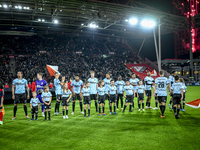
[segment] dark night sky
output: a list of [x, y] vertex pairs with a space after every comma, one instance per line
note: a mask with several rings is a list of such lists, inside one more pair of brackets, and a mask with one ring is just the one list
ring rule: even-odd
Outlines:
[[[170, 34], [162, 35], [161, 38], [162, 59], [169, 58], [174, 58], [174, 33], [172, 33]], [[173, 8], [172, 1], [170, 0], [137, 0], [137, 1], [155, 8], [160, 10], [164, 12], [173, 13]], [[145, 42], [141, 51], [142, 55], [143, 55], [153, 61], [156, 61], [156, 57], [154, 41], [153, 37], [149, 38], [147, 38]], [[133, 45], [133, 47], [139, 50], [140, 47], [143, 40], [143, 39], [139, 40], [136, 40], [132, 41]]]

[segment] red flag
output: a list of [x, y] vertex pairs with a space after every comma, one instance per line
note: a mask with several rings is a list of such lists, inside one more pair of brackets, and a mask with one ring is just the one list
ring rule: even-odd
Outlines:
[[60, 74], [58, 70], [58, 66], [56, 66], [46, 65], [49, 73], [51, 75], [49, 76], [54, 76], [54, 73], [57, 72], [59, 73], [60, 76]]
[[200, 99], [199, 99], [186, 103], [186, 105], [191, 107], [194, 108], [199, 108], [200, 106]]

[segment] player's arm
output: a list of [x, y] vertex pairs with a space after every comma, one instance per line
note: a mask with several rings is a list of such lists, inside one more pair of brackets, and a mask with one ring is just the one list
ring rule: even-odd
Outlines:
[[65, 75], [64, 77], [63, 75], [62, 80], [60, 83], [61, 86], [63, 86], [65, 79]]
[[137, 88], [137, 97], [139, 97], [138, 90]]
[[50, 100], [48, 104], [49, 105], [50, 105], [52, 100], [52, 96], [51, 95]]
[[145, 95], [146, 98], [146, 93], [144, 88], [143, 91]]
[[155, 92], [157, 88], [157, 84], [156, 82], [154, 88], [153, 92], [153, 96], [156, 97]]
[[183, 100], [183, 89], [181, 89], [181, 100]]
[[3, 107], [4, 95], [3, 91], [1, 91], [1, 96], [2, 94], [1, 98], [1, 102], [0, 107]]
[[26, 80], [26, 86], [25, 84], [27, 92], [28, 96], [27, 94], [27, 99], [31, 98], [30, 97], [29, 92], [28, 82]]
[[123, 90], [123, 97], [127, 98], [126, 97], [125, 92]]
[[134, 98], [135, 96], [135, 90], [133, 88]]
[[39, 107], [38, 107], [40, 110], [40, 101], [38, 100]]
[[15, 90], [15, 85], [13, 83], [12, 88], [12, 98], [15, 99], [15, 94], [14, 96]]
[[68, 103], [71, 98], [71, 94], [70, 94], [68, 99], [67, 101]]
[[30, 106], [32, 110], [32, 104], [30, 102]]
[[43, 100], [44, 104], [47, 104], [44, 100], [43, 96], [42, 98], [42, 102]]

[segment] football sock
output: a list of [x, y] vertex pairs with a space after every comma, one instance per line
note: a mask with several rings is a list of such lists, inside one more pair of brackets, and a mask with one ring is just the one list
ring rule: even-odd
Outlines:
[[148, 102], [148, 107], [150, 107], [150, 102]]
[[90, 115], [90, 109], [88, 109], [88, 115]]
[[121, 100], [121, 108], [123, 108], [123, 97]]
[[125, 104], [124, 106], [124, 110], [123, 110], [124, 112], [127, 106]]
[[116, 112], [116, 105], [114, 105], [114, 112]]
[[63, 109], [63, 116], [65, 116], [65, 109]]
[[156, 108], [158, 106], [158, 102], [156, 100], [155, 104]]
[[82, 102], [80, 102], [80, 109], [82, 113]]
[[185, 102], [183, 102], [183, 110], [185, 107]]
[[96, 110], [98, 110], [97, 107], [98, 107], [97, 102], [96, 100], [95, 103]]
[[101, 106], [99, 106], [99, 113], [101, 113]]
[[60, 103], [59, 101], [57, 107], [59, 113], [59, 111]]
[[142, 102], [142, 109], [144, 109], [144, 102]]
[[56, 114], [57, 107], [57, 103], [56, 101], [55, 108], [55, 112]]
[[38, 113], [34, 113], [36, 114], [36, 120], [38, 116]]
[[32, 113], [32, 118], [34, 118], [34, 113]]
[[104, 105], [103, 107], [103, 114], [104, 112]]
[[2, 112], [0, 112], [0, 121], [2, 121]]
[[45, 111], [45, 119], [47, 119], [47, 111]]
[[173, 107], [174, 113], [176, 113], [176, 107]]
[[177, 114], [179, 114], [180, 108], [177, 108]]
[[66, 109], [66, 115], [68, 115], [68, 109]]
[[172, 100], [170, 100], [170, 104], [172, 104]]
[[50, 121], [50, 111], [48, 111], [48, 116]]
[[117, 97], [117, 101], [116, 106], [117, 104], [117, 109], [118, 109], [119, 97]]
[[132, 107], [133, 105], [133, 110], [134, 108], [134, 101]]
[[138, 108], [140, 109], [140, 101], [138, 104]]
[[112, 104], [108, 107], [110, 108], [110, 112], [112, 112]]
[[75, 102], [73, 102], [72, 109], [73, 113], [75, 110]]
[[86, 115], [86, 109], [84, 109], [84, 115]]
[[25, 114], [27, 117], [27, 106], [25, 104], [24, 107]]
[[132, 105], [129, 105], [129, 111], [131, 111], [131, 109]]
[[182, 105], [180, 101], [180, 109], [182, 109]]
[[42, 112], [44, 112], [44, 103], [41, 108]]
[[18, 106], [14, 106], [14, 117], [16, 117], [17, 107]]

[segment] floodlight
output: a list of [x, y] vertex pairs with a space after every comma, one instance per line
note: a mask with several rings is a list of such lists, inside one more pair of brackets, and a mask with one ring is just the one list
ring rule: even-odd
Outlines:
[[155, 27], [156, 23], [154, 22], [156, 21], [150, 20], [145, 19], [141, 21], [141, 26], [147, 28], [151, 28]]
[[54, 20], [54, 23], [57, 24], [58, 22], [58, 20]]
[[4, 9], [5, 8], [9, 7], [7, 5], [3, 5]]
[[132, 25], [136, 25], [138, 23], [138, 19], [137, 18], [133, 18], [129, 20], [129, 23]]

